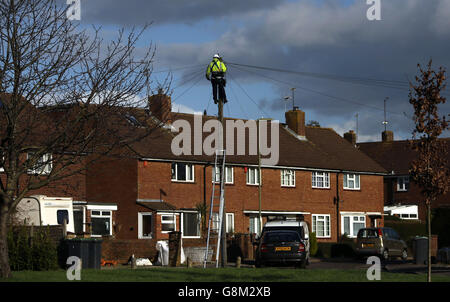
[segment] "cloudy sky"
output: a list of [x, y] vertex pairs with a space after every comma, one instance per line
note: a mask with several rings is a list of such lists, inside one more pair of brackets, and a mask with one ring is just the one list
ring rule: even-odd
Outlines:
[[[331, 127], [340, 134], [356, 127], [358, 121], [358, 141], [380, 141], [383, 128], [383, 104], [386, 97], [388, 129], [393, 130], [396, 139], [412, 138], [412, 108], [408, 101], [408, 81], [414, 81], [418, 63], [424, 65], [432, 58], [434, 67], [450, 68], [450, 0], [381, 0], [381, 21], [367, 20], [367, 11], [371, 6], [363, 0], [178, 0], [81, 0], [81, 26], [101, 25], [105, 39], [114, 36], [119, 28], [128, 29], [148, 23], [152, 24], [139, 41], [138, 47], [143, 49], [151, 43], [157, 49], [154, 64], [154, 85], [163, 80], [169, 69], [173, 75], [173, 110], [183, 112], [202, 112], [206, 109], [209, 114], [216, 114], [217, 109], [212, 102], [211, 87], [203, 74], [214, 53], [219, 52], [229, 64], [227, 91], [229, 101], [223, 110], [226, 116], [255, 119], [262, 117], [270, 117], [284, 122], [285, 108], [292, 108], [292, 100], [285, 102], [283, 97], [292, 95], [290, 88], [295, 87], [294, 104], [306, 112], [306, 120], [317, 120], [322, 127]], [[439, 109], [442, 115], [450, 113], [450, 101]]]

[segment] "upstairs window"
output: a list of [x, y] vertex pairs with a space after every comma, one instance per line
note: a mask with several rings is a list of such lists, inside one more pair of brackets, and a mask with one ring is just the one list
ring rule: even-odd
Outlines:
[[194, 167], [192, 164], [178, 163], [172, 163], [171, 169], [172, 173], [172, 181], [189, 182], [194, 182]]
[[258, 168], [248, 168], [247, 173], [247, 184], [250, 185], [259, 185], [260, 179], [258, 171]]
[[[227, 167], [226, 165], [225, 170], [225, 175], [224, 179], [226, 184], [233, 184], [234, 180], [234, 174], [233, 176], [234, 170], [233, 172], [233, 167]], [[215, 169], [215, 178], [214, 182], [219, 183], [220, 181], [220, 168], [218, 167], [213, 169]]]
[[344, 174], [344, 189], [355, 190], [359, 190], [360, 188], [360, 175], [356, 174]]
[[328, 172], [312, 172], [312, 187], [315, 188], [330, 188], [330, 177]]
[[404, 192], [408, 191], [409, 189], [409, 177], [407, 176], [397, 177], [397, 191]]
[[281, 186], [288, 187], [295, 187], [295, 170], [292, 170], [284, 169], [282, 170], [281, 171]]
[[[50, 153], [46, 153], [40, 157], [34, 165], [34, 166], [29, 169], [28, 172], [30, 174], [37, 174], [41, 175], [50, 174], [52, 169], [52, 156]], [[27, 159], [30, 160], [34, 157], [34, 153], [27, 153]]]

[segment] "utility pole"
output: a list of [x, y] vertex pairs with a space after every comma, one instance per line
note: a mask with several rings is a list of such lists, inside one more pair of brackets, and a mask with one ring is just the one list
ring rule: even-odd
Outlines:
[[259, 235], [261, 235], [262, 231], [262, 211], [261, 213], [262, 204], [261, 199], [262, 201], [262, 191], [261, 193], [262, 187], [261, 167], [261, 163], [260, 144], [260, 120], [258, 120], [258, 138], [257, 142], [258, 158], [258, 182], [259, 202]]
[[[226, 218], [225, 201], [225, 197], [223, 200], [223, 212], [221, 229], [221, 238], [218, 240], [221, 240], [221, 267], [225, 267], [227, 263], [227, 255], [226, 234]], [[222, 147], [222, 149], [225, 145], [224, 146], [223, 133], [224, 126], [223, 119], [223, 100], [219, 98], [218, 105], [218, 118], [220, 123], [222, 127], [220, 128], [222, 129], [219, 133], [219, 140]]]
[[357, 140], [359, 136], [358, 135], [358, 127], [359, 129], [358, 124], [358, 114], [357, 112], [355, 116], [356, 118], [356, 140]]

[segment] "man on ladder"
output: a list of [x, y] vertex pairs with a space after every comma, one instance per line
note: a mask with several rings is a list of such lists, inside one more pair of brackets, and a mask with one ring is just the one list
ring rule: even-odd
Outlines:
[[225, 104], [227, 101], [224, 87], [226, 86], [226, 82], [225, 75], [227, 68], [225, 64], [219, 54], [214, 54], [212, 62], [208, 66], [206, 72], [206, 78], [211, 81], [213, 90], [213, 95], [214, 103], [216, 104], [218, 103], [217, 92], [219, 93], [219, 97]]

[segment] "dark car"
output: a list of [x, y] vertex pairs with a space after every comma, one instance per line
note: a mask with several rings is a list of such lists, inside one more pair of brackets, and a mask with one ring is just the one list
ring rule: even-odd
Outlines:
[[256, 253], [256, 266], [260, 267], [264, 265], [275, 264], [286, 264], [288, 263], [305, 269], [306, 263], [306, 257], [307, 255], [305, 247], [298, 232], [294, 231], [268, 231], [263, 233], [258, 245]]
[[391, 228], [364, 228], [359, 230], [357, 237], [356, 252], [358, 256], [381, 256], [382, 259], [387, 260], [392, 257], [401, 257], [402, 260], [406, 260], [408, 256], [406, 243], [403, 241], [395, 230]]

